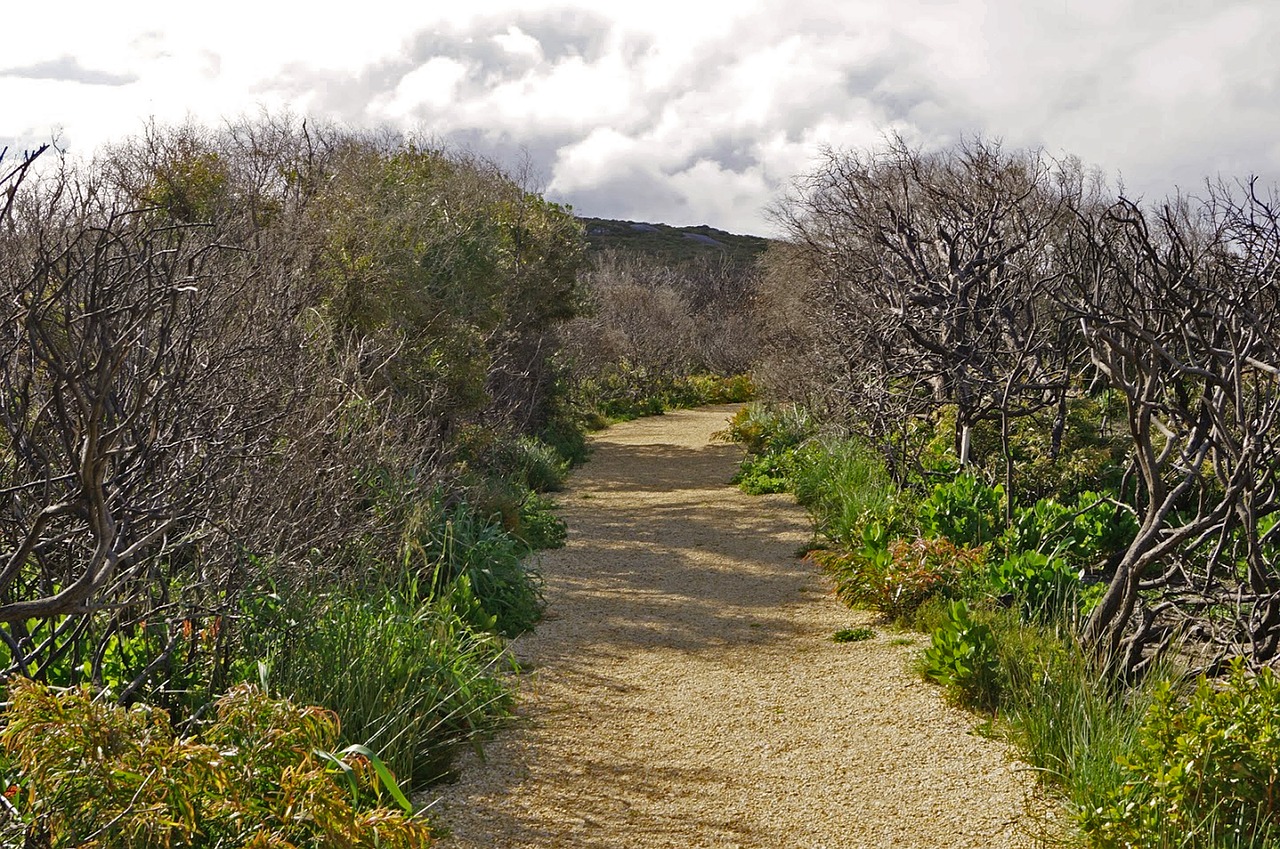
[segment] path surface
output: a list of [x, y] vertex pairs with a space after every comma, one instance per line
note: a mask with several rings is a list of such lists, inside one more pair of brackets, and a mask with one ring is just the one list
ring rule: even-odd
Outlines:
[[869, 622], [868, 615], [850, 612], [830, 596], [820, 574], [794, 554], [811, 536], [806, 516], [784, 496], [749, 497], [727, 484], [741, 451], [711, 440], [733, 407], [684, 411], [616, 426], [595, 439], [595, 453], [560, 498], [570, 529], [569, 544], [543, 558], [549, 604], [547, 619], [516, 648], [532, 670], [522, 677], [522, 721], [486, 746], [484, 763], [469, 755], [460, 766], [462, 781], [439, 789], [441, 820], [453, 833], [443, 844], [454, 849], [630, 849], [712, 847], [716, 849], [827, 849], [1030, 846], [1023, 810], [1030, 779], [999, 745], [974, 734], [975, 718], [945, 706], [936, 690], [909, 674], [910, 657], [919, 649], [880, 629], [872, 641], [840, 645], [829, 640], [833, 630]]

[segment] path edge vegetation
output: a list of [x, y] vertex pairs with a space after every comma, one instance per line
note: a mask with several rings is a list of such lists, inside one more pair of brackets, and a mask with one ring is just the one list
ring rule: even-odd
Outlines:
[[1164, 199], [1133, 199], [1079, 159], [974, 136], [929, 149], [892, 135], [868, 149], [830, 149], [775, 202], [773, 219], [784, 238], [763, 257], [761, 357], [754, 374], [772, 406], [734, 424], [751, 453], [740, 477], [748, 489], [790, 488], [812, 511], [824, 551], [816, 553], [846, 600], [914, 624], [931, 634], [922, 669], [960, 701], [991, 712], [1047, 787], [1067, 800], [1075, 827], [1061, 839], [1098, 846], [1167, 847], [1257, 846], [1274, 844], [1280, 812], [1274, 791], [1280, 763], [1272, 729], [1280, 724], [1271, 671], [1280, 655], [1280, 522], [1280, 310], [1280, 191], [1255, 177], [1217, 178]]
[[[509, 638], [536, 623], [542, 605], [534, 552], [565, 539], [548, 494], [585, 454], [585, 429], [678, 405], [746, 399], [758, 384], [773, 406], [748, 408], [729, 429], [749, 450], [739, 481], [749, 491], [791, 490], [814, 516], [820, 563], [844, 599], [930, 633], [920, 669], [959, 702], [988, 713], [1072, 814], [1071, 841], [1106, 847], [1246, 847], [1273, 843], [1280, 813], [1280, 692], [1270, 668], [1280, 656], [1280, 201], [1257, 180], [1219, 181], [1151, 205], [1126, 197], [1079, 161], [975, 138], [929, 152], [892, 137], [873, 150], [829, 150], [775, 204], [781, 239], [753, 266], [723, 255], [676, 265], [585, 246], [580, 222], [489, 161], [414, 138], [265, 115], [219, 126], [154, 126], [82, 163], [49, 146], [0, 159], [0, 653], [8, 705], [0, 746], [2, 841], [29, 845], [288, 846], [349, 838], [356, 845], [422, 845], [431, 838], [401, 810], [400, 792], [440, 775], [452, 746], [478, 743], [511, 709]], [[252, 794], [227, 797], [230, 781], [248, 781]], [[297, 807], [300, 792], [329, 813]], [[272, 825], [249, 835], [246, 816]]]
[[[673, 407], [746, 400], [754, 389], [738, 367], [744, 346], [726, 341], [754, 278], [740, 267], [706, 260], [673, 275], [650, 261], [586, 254], [582, 228], [569, 209], [546, 201], [490, 161], [399, 134], [347, 130], [281, 115], [228, 121], [223, 127], [157, 125], [84, 163], [50, 146], [0, 159], [0, 392], [0, 665], [6, 698], [0, 737], [0, 846], [429, 846], [430, 826], [409, 795], [445, 775], [458, 746], [477, 746], [512, 713], [519, 668], [506, 643], [536, 624], [544, 607], [536, 552], [565, 543], [553, 500], [571, 466], [585, 460], [588, 429]], [[737, 311], [708, 308], [710, 292], [736, 292]], [[660, 342], [678, 331], [682, 350], [674, 358]]]
[[800, 406], [760, 402], [743, 407], [719, 436], [747, 449], [733, 482], [750, 494], [789, 492], [809, 511], [816, 537], [804, 556], [831, 578], [836, 596], [850, 606], [876, 612], [884, 625], [928, 633], [930, 641], [913, 663], [921, 677], [943, 688], [949, 700], [986, 718], [980, 729], [1009, 743], [1035, 772], [1037, 787], [1051, 802], [1035, 816], [1034, 833], [1049, 844], [1109, 847], [1270, 846], [1278, 835], [1272, 802], [1280, 769], [1276, 720], [1280, 713], [1280, 688], [1271, 669], [1250, 671], [1238, 657], [1217, 680], [1190, 674], [1182, 658], [1174, 654], [1149, 665], [1142, 677], [1128, 682], [1112, 673], [1080, 642], [1080, 625], [1104, 587], [1084, 579], [1094, 558], [1137, 532], [1134, 518], [1095, 492], [1083, 491], [1070, 498], [1051, 493], [1007, 517], [1002, 486], [985, 481], [977, 471], [960, 471], [946, 447], [951, 423], [944, 414], [927, 440], [937, 447], [938, 476], [902, 485], [894, 481], [883, 458], [862, 438], [827, 428]]

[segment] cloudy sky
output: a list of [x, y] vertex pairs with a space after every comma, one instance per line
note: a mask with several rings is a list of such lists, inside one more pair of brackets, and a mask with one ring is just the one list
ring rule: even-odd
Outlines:
[[6, 37], [0, 56], [0, 144], [22, 149], [56, 134], [73, 155], [140, 130], [146, 119], [207, 121], [283, 108], [356, 126], [395, 125], [514, 163], [526, 152], [545, 192], [586, 215], [714, 226], [737, 232], [772, 233], [764, 209], [824, 145], [863, 147], [897, 131], [927, 147], [975, 132], [1082, 158], [1149, 199], [1200, 184], [1207, 175], [1259, 175], [1280, 182], [1280, 3], [1270, 0], [647, 0], [643, 2], [506, 0], [369, 0], [326, 7], [320, 3], [227, 0], [214, 4], [70, 1], [25, 12], [5, 11]]

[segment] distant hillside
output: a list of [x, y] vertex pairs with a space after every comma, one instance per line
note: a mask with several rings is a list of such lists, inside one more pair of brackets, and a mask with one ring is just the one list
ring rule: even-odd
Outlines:
[[585, 228], [590, 252], [613, 250], [645, 253], [671, 264], [681, 264], [694, 261], [703, 256], [723, 255], [738, 265], [750, 265], [768, 246], [769, 240], [761, 237], [733, 234], [704, 225], [688, 227], [674, 227], [669, 225], [583, 217], [579, 219]]

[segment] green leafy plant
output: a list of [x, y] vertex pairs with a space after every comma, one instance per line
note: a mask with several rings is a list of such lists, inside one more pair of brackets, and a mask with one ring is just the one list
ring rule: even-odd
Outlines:
[[787, 449], [781, 452], [746, 456], [731, 482], [737, 484], [746, 494], [759, 495], [790, 491], [796, 456], [796, 449]]
[[1138, 533], [1138, 521], [1133, 511], [1120, 505], [1109, 492], [1084, 491], [1078, 495], [1071, 526], [1071, 544], [1066, 553], [1082, 566], [1094, 566], [1099, 558], [1124, 550]]
[[335, 754], [339, 719], [328, 711], [271, 698], [251, 686], [236, 687], [217, 702], [215, 720], [196, 737], [175, 736], [165, 711], [146, 707], [122, 708], [84, 688], [60, 692], [22, 678], [10, 683], [10, 702], [0, 742], [16, 771], [17, 792], [10, 799], [20, 818], [6, 837], [34, 845], [74, 847], [242, 847], [286, 849], [293, 846], [424, 847], [432, 843], [428, 824], [409, 815], [412, 809], [391, 772], [370, 750], [354, 747]]
[[[554, 549], [563, 547], [567, 538], [567, 524], [555, 514], [555, 502], [532, 491], [521, 505], [519, 526], [515, 535], [532, 550]], [[536, 581], [531, 570], [526, 567], [525, 571], [530, 574], [530, 582]]]
[[997, 547], [1011, 554], [1022, 552], [1035, 552], [1048, 555], [1058, 553], [1072, 545], [1071, 535], [1073, 512], [1070, 506], [1051, 498], [1044, 498], [1032, 504], [1015, 510], [1012, 522], [1000, 537]]
[[876, 633], [869, 627], [856, 627], [839, 629], [833, 633], [831, 638], [833, 642], [840, 643], [858, 642], [873, 639]]
[[[541, 575], [526, 562], [533, 548], [543, 546], [552, 547], [563, 542], [565, 531], [563, 523], [550, 511], [549, 502], [525, 490], [513, 507], [514, 513], [508, 520], [494, 507], [477, 507], [465, 501], [449, 504], [438, 494], [423, 505], [408, 524], [402, 544], [401, 573], [415, 575], [419, 591], [431, 595], [448, 594], [451, 583], [465, 575], [476, 600], [493, 619], [493, 631], [511, 637], [531, 629], [542, 616], [543, 603]], [[496, 499], [512, 492], [502, 487], [490, 491]]]
[[1063, 559], [1049, 556], [1033, 550], [1012, 554], [995, 564], [989, 572], [991, 592], [1017, 606], [1024, 616], [1036, 619], [1046, 619], [1055, 615], [1069, 614], [1076, 608], [1081, 587], [1079, 574], [1068, 567]]
[[998, 547], [1010, 553], [1034, 551], [1064, 560], [1077, 568], [1094, 567], [1100, 559], [1125, 548], [1137, 533], [1137, 521], [1131, 511], [1117, 505], [1108, 493], [1085, 491], [1078, 495], [1074, 504], [1064, 504], [1052, 499], [1043, 499], [1016, 511], [1014, 520], [999, 540]]
[[921, 662], [924, 676], [944, 686], [964, 704], [992, 709], [999, 701], [999, 668], [995, 638], [990, 626], [974, 619], [971, 612], [963, 601], [953, 601], [948, 608], [948, 617], [943, 626], [933, 632], [930, 645], [925, 651]]
[[918, 518], [921, 530], [926, 536], [943, 537], [963, 546], [980, 546], [994, 541], [1003, 529], [1003, 510], [1004, 491], [1002, 486], [990, 486], [972, 474], [960, 474], [953, 481], [936, 485], [918, 509]]
[[927, 600], [937, 597], [949, 597], [956, 594], [965, 580], [982, 562], [985, 552], [981, 549], [962, 548], [945, 539], [885, 540], [876, 538], [874, 525], [868, 529], [867, 541], [858, 552], [814, 551], [813, 556], [836, 580], [838, 596], [847, 603], [881, 612], [891, 619], [902, 620], [908, 618]]
[[470, 468], [479, 470], [503, 481], [521, 486], [535, 492], [552, 492], [561, 488], [570, 464], [555, 448], [540, 438], [527, 435], [512, 435], [498, 434], [487, 428], [472, 426], [463, 429], [457, 437], [459, 459]]
[[[1238, 660], [1220, 686], [1203, 678], [1184, 704], [1170, 684], [1160, 686], [1143, 722], [1133, 751], [1120, 761], [1124, 779], [1103, 805], [1081, 812], [1082, 828], [1099, 847], [1234, 846], [1271, 846], [1280, 835], [1280, 679], [1267, 667], [1252, 676]], [[1201, 835], [1194, 843], [1186, 843], [1188, 835]]]
[[742, 444], [748, 451], [732, 481], [749, 494], [763, 494], [790, 491], [803, 453], [806, 449], [806, 441], [815, 433], [815, 425], [808, 413], [798, 406], [774, 407], [762, 404], [749, 404], [737, 412], [730, 420], [727, 429], [716, 434], [718, 438]]

